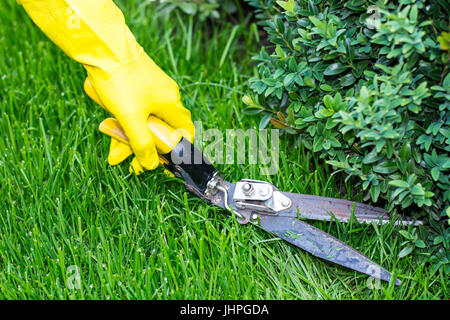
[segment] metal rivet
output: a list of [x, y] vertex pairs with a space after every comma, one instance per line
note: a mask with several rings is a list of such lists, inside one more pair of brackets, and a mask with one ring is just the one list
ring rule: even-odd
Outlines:
[[265, 196], [268, 195], [269, 191], [268, 187], [264, 186], [263, 185], [259, 191], [259, 193], [261, 196]]
[[292, 204], [291, 203], [290, 199], [283, 199], [281, 203], [283, 207], [288, 207]]

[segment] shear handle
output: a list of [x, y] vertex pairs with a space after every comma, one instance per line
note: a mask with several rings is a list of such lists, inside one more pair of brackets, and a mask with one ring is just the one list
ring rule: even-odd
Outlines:
[[[174, 129], [161, 120], [153, 116], [149, 116], [148, 121], [148, 125], [152, 133], [156, 148], [163, 161], [165, 167], [174, 174], [184, 179], [186, 183], [195, 188], [202, 193], [206, 191], [208, 183], [217, 172], [213, 165], [207, 160], [199, 149], [198, 149]], [[124, 143], [129, 144], [129, 140], [124, 131], [116, 119], [108, 118], [103, 121], [99, 126], [99, 130], [103, 133]]]

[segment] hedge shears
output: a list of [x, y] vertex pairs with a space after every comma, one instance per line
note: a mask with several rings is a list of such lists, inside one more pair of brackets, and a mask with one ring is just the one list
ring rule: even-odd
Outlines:
[[[230, 211], [241, 225], [251, 223], [276, 236], [310, 253], [315, 256], [388, 282], [393, 281], [397, 286], [401, 283], [399, 279], [392, 279], [391, 273], [355, 249], [325, 232], [306, 223], [303, 219], [322, 220], [330, 221], [334, 219], [346, 223], [354, 216], [358, 222], [383, 224], [391, 222], [390, 217], [385, 210], [367, 205], [346, 200], [286, 192], [282, 192], [272, 184], [264, 181], [244, 179], [236, 183], [225, 181], [222, 176], [204, 156], [201, 151], [160, 119], [150, 115], [148, 122], [160, 159], [165, 168], [184, 181], [187, 190], [208, 203]], [[100, 123], [100, 131], [127, 144], [128, 138], [116, 119], [109, 118]], [[407, 219], [394, 221], [396, 224], [405, 225], [411, 224], [417, 225], [423, 222]]]

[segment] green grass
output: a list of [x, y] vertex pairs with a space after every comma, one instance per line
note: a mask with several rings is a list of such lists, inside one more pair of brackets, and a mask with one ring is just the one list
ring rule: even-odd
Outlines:
[[[443, 274], [430, 274], [430, 268], [413, 255], [402, 259], [397, 258], [402, 240], [397, 227], [317, 222], [311, 223], [351, 245], [396, 274], [404, 282], [398, 287], [382, 282], [382, 289], [368, 289], [366, 276], [320, 260], [250, 225], [241, 227], [227, 212], [208, 205], [189, 193], [179, 180], [168, 178], [159, 170], [136, 177], [128, 173], [128, 163], [111, 168], [106, 162], [109, 140], [98, 132], [97, 126], [108, 114], [89, 100], [81, 88], [86, 75], [81, 66], [64, 56], [34, 25], [14, 0], [0, 3], [0, 111], [0, 299], [307, 299], [448, 299], [449, 278]], [[166, 16], [135, 1], [126, 1], [125, 14], [131, 28], [140, 42], [159, 65], [179, 83], [184, 104], [192, 110], [194, 120], [202, 120], [204, 128], [235, 129], [257, 127], [260, 119], [242, 114], [242, 94], [246, 92], [246, 81], [256, 71], [249, 57], [261, 47], [251, 25], [244, 21], [239, 25], [220, 21], [201, 23], [177, 13]], [[342, 187], [326, 167], [302, 148], [283, 140], [279, 175], [267, 177], [261, 176], [256, 165], [219, 165], [230, 182], [245, 178], [270, 180], [282, 190], [335, 197], [344, 189], [348, 199], [362, 200], [351, 184]], [[79, 266], [82, 280], [82, 289], [72, 290], [67, 287], [68, 266]]]

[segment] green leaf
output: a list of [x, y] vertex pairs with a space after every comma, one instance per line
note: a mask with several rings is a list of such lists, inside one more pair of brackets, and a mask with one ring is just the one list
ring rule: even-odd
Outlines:
[[397, 169], [395, 162], [391, 161], [386, 161], [378, 165], [373, 168], [374, 172], [376, 172], [382, 174], [390, 174], [396, 171]]
[[373, 202], [377, 202], [379, 196], [381, 191], [380, 185], [374, 185], [376, 186], [372, 186], [370, 190], [371, 196]]
[[304, 79], [304, 83], [308, 86], [314, 88], [315, 88], [315, 80], [313, 78], [309, 77], [305, 77]]
[[198, 4], [194, 3], [182, 2], [183, 3], [179, 3], [178, 5], [185, 13], [189, 15], [195, 15], [198, 9]]
[[309, 19], [322, 33], [326, 33], [327, 26], [326, 21], [322, 21], [317, 18], [313, 16], [310, 16]]
[[417, 5], [413, 5], [410, 12], [409, 16], [410, 20], [415, 21], [417, 21], [418, 12], [418, 8]]
[[373, 150], [364, 157], [362, 162], [365, 164], [369, 164], [374, 163], [382, 159], [383, 157], [383, 155], [382, 154], [378, 154], [374, 148]]
[[425, 192], [420, 184], [418, 184], [414, 185], [411, 189], [411, 194], [415, 196], [425, 196]]
[[445, 78], [444, 77], [443, 86], [445, 88], [450, 89], [450, 74], [449, 72]]
[[436, 236], [433, 241], [433, 245], [437, 245], [443, 242], [444, 240], [443, 236]]
[[259, 130], [261, 130], [265, 129], [270, 121], [271, 117], [271, 114], [266, 114], [261, 120], [259, 124]]
[[297, 74], [295, 78], [295, 83], [300, 86], [303, 86], [305, 84], [302, 77], [298, 74]]
[[426, 246], [426, 245], [423, 240], [418, 240], [415, 242], [415, 246], [419, 248], [425, 248]]
[[295, 4], [294, 0], [282, 1], [278, 0], [280, 1], [276, 1], [278, 5], [279, 5], [284, 9], [289, 12], [294, 13], [295, 8]]
[[278, 15], [277, 14], [274, 18], [274, 21], [278, 32], [282, 34], [284, 34], [285, 30], [284, 20]]
[[242, 101], [245, 103], [243, 104], [250, 105], [254, 104], [253, 100], [249, 97], [250, 96], [245, 95], [242, 97]]
[[263, 78], [262, 81], [264, 83], [268, 86], [272, 87], [276, 85], [277, 81], [277, 80], [269, 78]]
[[334, 106], [335, 106], [334, 101], [334, 100], [330, 95], [326, 95], [323, 100], [326, 107], [327, 108], [333, 110]]
[[332, 87], [330, 85], [326, 84], [321, 84], [320, 87], [321, 90], [326, 91], [327, 91], [327, 92], [332, 90]]
[[411, 144], [409, 142], [405, 142], [402, 147], [401, 152], [400, 150], [400, 155], [402, 159], [409, 160], [411, 157]]
[[323, 137], [317, 136], [314, 138], [313, 147], [313, 152], [317, 152], [323, 149]]
[[409, 240], [412, 240], [412, 236], [411, 235], [408, 231], [404, 230], [400, 230], [399, 233], [404, 237]]
[[399, 258], [402, 258], [410, 254], [413, 250], [414, 249], [412, 245], [410, 245], [406, 246], [404, 249], [403, 248], [399, 254]]
[[410, 185], [406, 182], [401, 180], [393, 180], [389, 182], [389, 186], [390, 185], [401, 188], [408, 188], [409, 186]]
[[295, 73], [291, 73], [287, 75], [286, 76], [283, 81], [284, 86], [287, 87], [291, 85], [294, 81], [296, 75]]
[[275, 53], [276, 53], [278, 57], [284, 58], [286, 57], [286, 53], [284, 51], [281, 47], [280, 45], [277, 45], [275, 49]]
[[337, 62], [330, 65], [324, 70], [324, 75], [329, 76], [340, 74], [348, 68], [348, 66]]
[[352, 85], [356, 80], [352, 73], [348, 73], [340, 78], [340, 83], [339, 83], [342, 87], [346, 87]]
[[439, 167], [435, 167], [431, 169], [431, 175], [434, 181], [437, 181], [439, 179], [440, 173]]

